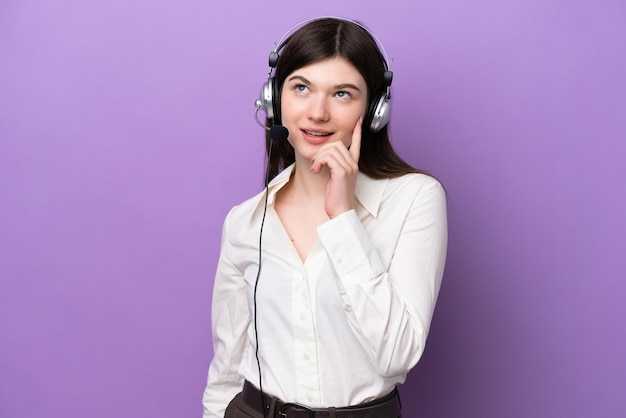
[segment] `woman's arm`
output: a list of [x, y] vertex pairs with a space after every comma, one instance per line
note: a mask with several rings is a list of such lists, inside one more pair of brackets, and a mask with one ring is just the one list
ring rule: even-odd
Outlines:
[[[338, 283], [346, 314], [351, 327], [372, 362], [382, 376], [394, 376], [408, 372], [418, 361], [423, 352], [443, 274], [447, 244], [447, 223], [445, 191], [436, 179], [414, 176], [413, 181], [424, 182], [417, 187], [412, 182], [394, 193], [399, 197], [383, 202], [386, 209], [381, 209], [378, 217], [398, 217], [390, 224], [399, 225], [399, 232], [394, 232], [389, 227], [389, 241], [384, 243], [385, 249], [376, 247], [354, 211], [349, 211], [318, 227], [319, 236], [339, 278]], [[392, 247], [393, 251], [390, 261], [383, 261], [380, 255]]]
[[241, 273], [233, 263], [232, 258], [231, 245], [229, 239], [229, 224], [231, 213], [225, 219], [222, 233], [221, 250], [214, 285], [212, 304], [212, 338], [214, 350], [214, 355], [209, 368], [207, 385], [203, 396], [204, 418], [223, 417], [225, 408], [235, 395], [242, 390], [243, 379], [238, 370], [244, 356], [246, 344], [246, 334], [250, 318], [247, 302], [245, 282]]

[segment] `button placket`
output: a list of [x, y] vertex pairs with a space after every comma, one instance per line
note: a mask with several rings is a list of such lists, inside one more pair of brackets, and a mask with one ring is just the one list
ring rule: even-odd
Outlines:
[[311, 290], [307, 275], [306, 268], [302, 276], [302, 280], [293, 284], [294, 288], [294, 296], [292, 300], [292, 309], [294, 321], [292, 326], [294, 332], [297, 336], [294, 346], [295, 366], [295, 375], [297, 390], [300, 394], [298, 397], [300, 403], [305, 403], [309, 404], [315, 399], [313, 395], [317, 390], [317, 374], [318, 376], [317, 364], [311, 352], [316, 346], [316, 338], [315, 331], [312, 319]]

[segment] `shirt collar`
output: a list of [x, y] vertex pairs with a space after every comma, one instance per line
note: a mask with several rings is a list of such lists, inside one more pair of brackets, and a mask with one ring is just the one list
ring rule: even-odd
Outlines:
[[379, 209], [383, 194], [388, 182], [388, 179], [374, 179], [360, 172], [359, 171], [356, 185], [355, 194], [359, 202], [372, 216], [376, 217]]
[[[360, 171], [357, 176], [357, 181], [355, 190], [355, 194], [361, 206], [376, 218], [380, 204], [388, 179], [374, 179], [369, 177]], [[291, 164], [275, 177], [268, 185], [268, 205], [273, 205], [276, 194], [289, 180], [292, 174], [293, 170], [295, 164]], [[259, 202], [257, 207], [264, 204], [264, 199], [265, 191], [260, 196]]]
[[269, 192], [268, 201], [268, 205], [273, 205], [275, 198], [277, 192], [285, 185], [286, 185], [291, 177], [295, 164], [292, 164], [286, 168], [270, 181], [268, 188]]

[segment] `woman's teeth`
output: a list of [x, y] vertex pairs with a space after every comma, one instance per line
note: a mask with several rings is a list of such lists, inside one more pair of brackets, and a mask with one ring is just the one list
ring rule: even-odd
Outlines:
[[322, 133], [318, 132], [304, 131], [307, 135], [319, 137], [322, 137], [331, 135], [331, 133]]

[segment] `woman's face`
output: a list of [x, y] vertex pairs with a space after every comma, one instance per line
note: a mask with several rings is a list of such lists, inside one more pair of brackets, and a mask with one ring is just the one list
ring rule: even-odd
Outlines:
[[356, 68], [344, 58], [335, 57], [313, 63], [298, 69], [286, 77], [281, 94], [281, 115], [282, 123], [289, 131], [289, 141], [294, 148], [297, 160], [304, 158], [310, 160], [322, 144], [334, 141], [341, 141], [348, 147], [351, 141], [352, 133], [359, 118], [365, 114], [367, 106], [367, 89], [366, 82]]

